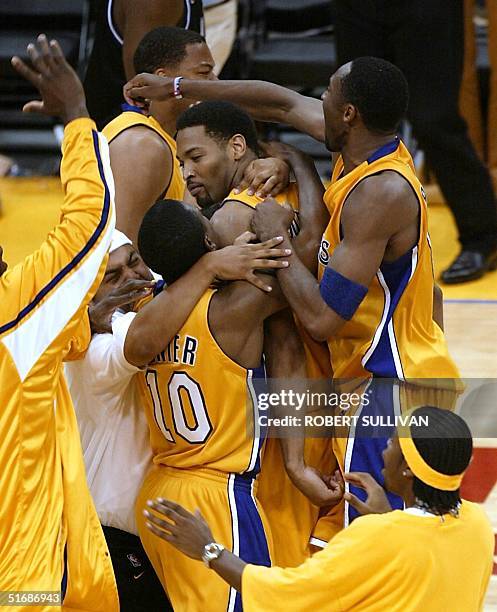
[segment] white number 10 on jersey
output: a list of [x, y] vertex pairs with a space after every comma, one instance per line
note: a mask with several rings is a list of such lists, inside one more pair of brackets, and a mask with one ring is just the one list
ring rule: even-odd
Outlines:
[[[184, 372], [175, 372], [170, 379], [168, 386], [169, 401], [172, 409], [172, 419], [176, 434], [188, 442], [194, 444], [204, 443], [213, 429], [208, 417], [202, 392], [197, 382], [191, 378]], [[168, 441], [175, 443], [174, 436], [166, 425], [162, 403], [157, 384], [157, 373], [154, 369], [146, 372], [146, 380], [151, 396], [154, 409], [154, 418], [160, 430]], [[195, 425], [193, 427], [189, 426], [181, 394], [182, 389], [188, 397]]]

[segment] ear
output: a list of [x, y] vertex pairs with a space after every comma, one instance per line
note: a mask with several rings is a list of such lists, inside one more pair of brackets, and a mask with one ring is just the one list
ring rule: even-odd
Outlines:
[[206, 234], [204, 238], [204, 243], [208, 251], [216, 251], [217, 249], [217, 245], [212, 241], [210, 237]]
[[163, 68], [159, 68], [155, 70], [153, 74], [163, 77], [165, 77], [169, 76]]
[[401, 472], [403, 477], [407, 480], [412, 481], [414, 477], [414, 475], [404, 459], [402, 461], [401, 468]]
[[359, 115], [357, 108], [353, 105], [349, 103], [348, 102], [345, 106], [343, 116], [344, 122], [350, 125]]
[[244, 136], [240, 134], [235, 134], [230, 138], [229, 142], [229, 146], [232, 152], [234, 161], [238, 161], [245, 155], [247, 148], [246, 142]]

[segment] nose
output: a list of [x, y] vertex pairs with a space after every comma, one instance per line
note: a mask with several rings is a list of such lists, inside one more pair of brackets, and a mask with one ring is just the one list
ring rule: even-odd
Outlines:
[[128, 267], [123, 275], [123, 282], [125, 282], [128, 280], [139, 280], [143, 278], [139, 273], [137, 270]]
[[193, 168], [192, 168], [190, 164], [186, 163], [185, 162], [182, 169], [183, 177], [185, 181], [189, 178], [194, 176]]

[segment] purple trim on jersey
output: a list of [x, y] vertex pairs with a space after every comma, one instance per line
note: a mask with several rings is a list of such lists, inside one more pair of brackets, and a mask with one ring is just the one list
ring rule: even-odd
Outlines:
[[[238, 556], [247, 563], [269, 567], [271, 566], [271, 561], [266, 536], [261, 518], [254, 499], [252, 496], [252, 488], [253, 480], [245, 475], [236, 475], [234, 482], [234, 493], [238, 522], [239, 553]], [[241, 595], [237, 592], [234, 607], [234, 612], [239, 612], [243, 611]]]

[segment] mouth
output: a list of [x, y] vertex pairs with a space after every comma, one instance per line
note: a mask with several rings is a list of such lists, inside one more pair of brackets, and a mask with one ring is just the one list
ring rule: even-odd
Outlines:
[[203, 185], [196, 183], [191, 183], [187, 185], [188, 189], [188, 190], [193, 197], [195, 197], [204, 189]]

